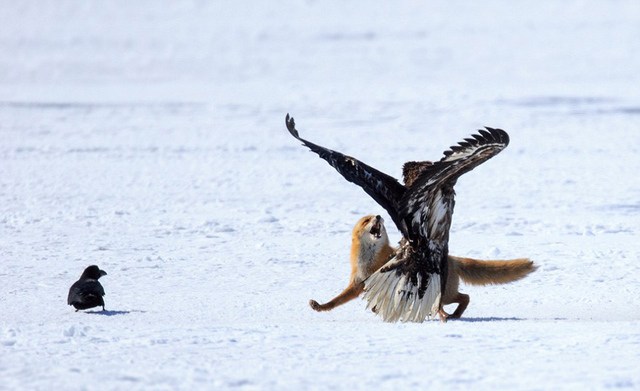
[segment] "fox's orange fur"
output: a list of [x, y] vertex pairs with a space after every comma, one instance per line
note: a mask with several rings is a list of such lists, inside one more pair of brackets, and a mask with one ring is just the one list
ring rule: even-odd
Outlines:
[[[364, 280], [384, 265], [393, 255], [396, 249], [390, 246], [383, 220], [380, 216], [365, 216], [358, 221], [352, 232], [351, 259], [352, 271], [348, 287], [332, 300], [324, 304], [320, 304], [314, 300], [310, 300], [310, 306], [317, 311], [328, 311], [359, 296], [364, 291]], [[441, 319], [452, 318], [458, 318], [463, 314], [469, 303], [469, 296], [459, 292], [459, 282], [461, 278], [467, 284], [478, 285], [503, 284], [518, 280], [526, 276], [538, 268], [527, 258], [502, 261], [483, 261], [449, 255], [447, 280], [444, 294], [442, 300], [442, 306], [457, 303], [457, 307], [451, 315], [441, 310]]]
[[[357, 297], [364, 291], [364, 280], [384, 265], [391, 257], [395, 249], [390, 246], [382, 218], [378, 216], [365, 216], [359, 220], [352, 231], [351, 260], [351, 266], [352, 270], [348, 287], [336, 297], [330, 301], [324, 304], [320, 304], [311, 299], [310, 304], [313, 309], [317, 311], [328, 311]], [[378, 234], [370, 234], [374, 226], [378, 227]]]

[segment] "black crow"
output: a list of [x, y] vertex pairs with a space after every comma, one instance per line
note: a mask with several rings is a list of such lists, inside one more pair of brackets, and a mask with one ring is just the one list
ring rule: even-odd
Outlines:
[[104, 290], [98, 279], [107, 274], [105, 271], [101, 270], [95, 264], [86, 268], [82, 274], [79, 280], [72, 285], [69, 291], [68, 300], [68, 304], [76, 308], [76, 312], [79, 310], [83, 310], [95, 307], [102, 306], [103, 311], [105, 310], [103, 297], [105, 294]]

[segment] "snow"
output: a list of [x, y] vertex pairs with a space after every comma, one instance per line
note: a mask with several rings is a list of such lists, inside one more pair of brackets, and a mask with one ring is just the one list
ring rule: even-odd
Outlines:
[[[609, 2], [557, 1], [412, 2], [308, 1], [258, 2], [82, 1], [3, 2], [0, 20], [0, 390], [270, 389], [571, 389], [640, 388], [640, 227], [639, 132], [640, 3], [631, 0]], [[405, 161], [442, 158], [442, 152], [485, 125], [509, 131], [510, 147], [459, 180], [449, 246], [452, 254], [488, 259], [531, 258], [540, 268], [532, 275], [511, 285], [461, 288], [472, 300], [460, 321], [385, 324], [358, 299], [325, 314], [311, 311], [307, 300], [328, 301], [347, 286], [351, 228], [362, 215], [379, 214], [392, 221], [376, 203], [292, 138], [283, 124], [286, 112], [294, 116], [302, 138], [358, 158], [397, 178]], [[68, 288], [91, 263], [103, 268], [107, 311], [74, 312], [66, 303]], [[401, 239], [393, 224], [387, 226], [392, 242]]]

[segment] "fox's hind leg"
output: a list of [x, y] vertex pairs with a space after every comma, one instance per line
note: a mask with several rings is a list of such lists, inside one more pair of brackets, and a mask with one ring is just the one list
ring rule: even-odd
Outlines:
[[[456, 310], [451, 314], [446, 316], [446, 318], [451, 319], [456, 319], [460, 318], [466, 309], [470, 301], [469, 295], [458, 292], [455, 298], [451, 302], [446, 304], [458, 303]], [[441, 312], [445, 312], [442, 309]]]
[[353, 299], [359, 296], [364, 290], [364, 282], [349, 286], [341, 293], [336, 297], [330, 301], [324, 304], [320, 304], [314, 300], [310, 300], [309, 305], [310, 303], [311, 308], [317, 311], [328, 311]]

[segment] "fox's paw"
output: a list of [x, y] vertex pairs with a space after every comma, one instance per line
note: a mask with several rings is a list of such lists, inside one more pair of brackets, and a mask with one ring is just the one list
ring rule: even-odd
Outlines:
[[322, 311], [322, 307], [318, 302], [314, 300], [310, 300], [309, 303], [310, 307], [316, 311]]

